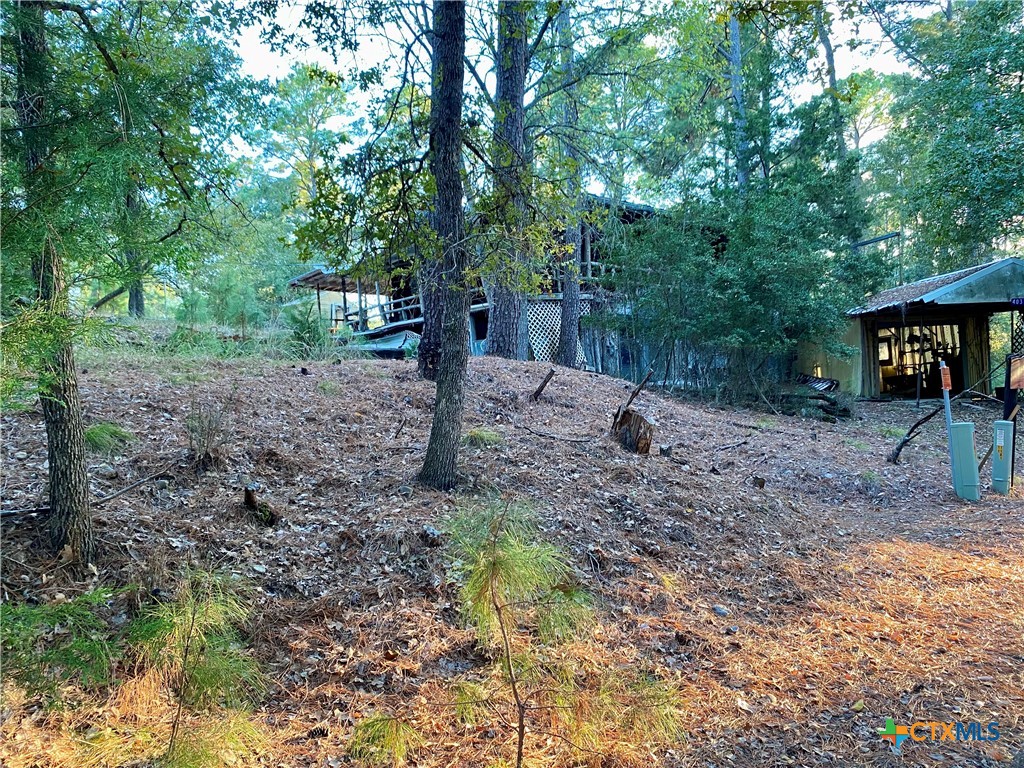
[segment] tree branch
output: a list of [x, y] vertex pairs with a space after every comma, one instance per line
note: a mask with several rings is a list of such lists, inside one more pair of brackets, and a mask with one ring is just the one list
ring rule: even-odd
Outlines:
[[104, 44], [88, 16], [84, 7], [72, 3], [60, 2], [47, 2], [46, 6], [52, 10], [74, 13], [80, 18], [88, 36], [103, 58], [108, 68], [115, 77], [120, 77], [119, 68]]
[[549, 11], [541, 26], [535, 39], [527, 51], [527, 62], [532, 60], [546, 32], [554, 18], [554, 15]]

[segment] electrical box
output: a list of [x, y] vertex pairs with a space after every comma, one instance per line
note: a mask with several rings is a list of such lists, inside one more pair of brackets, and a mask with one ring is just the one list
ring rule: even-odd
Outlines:
[[992, 490], [1004, 495], [1009, 493], [1013, 462], [1014, 438], [1014, 422], [999, 420], [994, 422], [994, 431], [992, 475]]
[[978, 460], [975, 445], [975, 428], [972, 422], [951, 423], [950, 430], [950, 438], [954, 488], [957, 495], [966, 500], [976, 501], [980, 499], [980, 486]]

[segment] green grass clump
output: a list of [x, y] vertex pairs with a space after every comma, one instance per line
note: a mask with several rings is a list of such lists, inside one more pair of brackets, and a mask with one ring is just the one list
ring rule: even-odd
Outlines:
[[337, 382], [330, 380], [321, 380], [316, 387], [317, 391], [328, 397], [335, 397], [341, 394], [342, 390], [342, 386]]
[[903, 428], [890, 425], [879, 425], [877, 429], [882, 436], [888, 438], [900, 438], [905, 434], [905, 430]]
[[405, 764], [410, 754], [423, 743], [423, 739], [413, 726], [401, 719], [383, 715], [367, 717], [356, 725], [349, 747], [349, 754], [355, 759], [371, 765], [385, 765], [400, 766]]
[[467, 444], [474, 447], [481, 448], [493, 447], [502, 443], [502, 439], [500, 435], [494, 431], [486, 428], [473, 428], [467, 432], [466, 439]]
[[86, 446], [89, 450], [99, 453], [111, 454], [134, 439], [134, 434], [128, 430], [115, 423], [101, 422], [90, 426], [85, 429], [84, 438]]

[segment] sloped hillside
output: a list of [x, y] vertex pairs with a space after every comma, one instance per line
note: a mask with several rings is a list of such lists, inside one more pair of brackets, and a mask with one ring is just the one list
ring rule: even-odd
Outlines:
[[[128, 363], [111, 359], [82, 373], [87, 420], [118, 422], [137, 436], [117, 457], [95, 457], [94, 492], [99, 497], [166, 468], [166, 474], [106, 504], [96, 515], [102, 562], [92, 583], [80, 583], [45, 556], [35, 516], [4, 521], [4, 599], [49, 601], [100, 584], [136, 583], [169, 591], [186, 563], [241, 574], [259, 587], [253, 646], [275, 682], [257, 715], [272, 735], [266, 765], [342, 765], [354, 724], [376, 712], [409, 718], [425, 740], [409, 759], [421, 766], [485, 766], [510, 757], [510, 726], [495, 712], [470, 725], [459, 721], [448, 705], [453, 682], [485, 677], [494, 666], [461, 620], [445, 552], [444, 518], [468, 499], [501, 496], [529, 502], [538, 511], [544, 536], [562, 548], [582, 585], [594, 596], [598, 621], [587, 636], [551, 653], [588, 674], [598, 669], [637, 672], [672, 686], [686, 739], [624, 751], [581, 753], [545, 730], [540, 712], [525, 745], [534, 765], [792, 766], [998, 765], [1024, 746], [1024, 505], [1019, 497], [960, 503], [948, 487], [941, 423], [909, 447], [898, 467], [884, 461], [897, 431], [917, 419], [909, 405], [861, 405], [854, 419], [838, 423], [700, 405], [644, 392], [635, 405], [657, 423], [655, 443], [671, 446], [671, 456], [627, 454], [605, 436], [612, 413], [632, 388], [625, 381], [560, 369], [537, 404], [528, 401], [547, 365], [472, 359], [465, 429], [493, 431], [463, 449], [464, 482], [452, 495], [430, 491], [414, 481], [429, 430], [433, 391], [409, 362], [355, 361], [298, 368], [266, 363]], [[4, 508], [36, 506], [43, 500], [45, 441], [38, 413], [3, 416]], [[908, 742], [898, 758], [876, 733], [888, 717], [907, 725], [916, 721], [999, 721], [998, 742]], [[28, 703], [4, 713], [2, 757], [9, 766], [51, 765], [45, 733], [54, 723]], [[219, 465], [199, 474], [189, 465], [186, 421], [198, 412], [223, 414], [228, 436]], [[279, 519], [268, 527], [254, 522], [242, 507], [242, 488], [253, 483]]]

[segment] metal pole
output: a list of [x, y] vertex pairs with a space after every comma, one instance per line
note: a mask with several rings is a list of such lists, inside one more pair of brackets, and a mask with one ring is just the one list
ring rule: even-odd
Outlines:
[[947, 433], [948, 449], [950, 458], [951, 468], [953, 463], [952, 424], [951, 404], [950, 400], [951, 378], [950, 371], [946, 365], [945, 361], [940, 361], [940, 370], [943, 394], [945, 419]]

